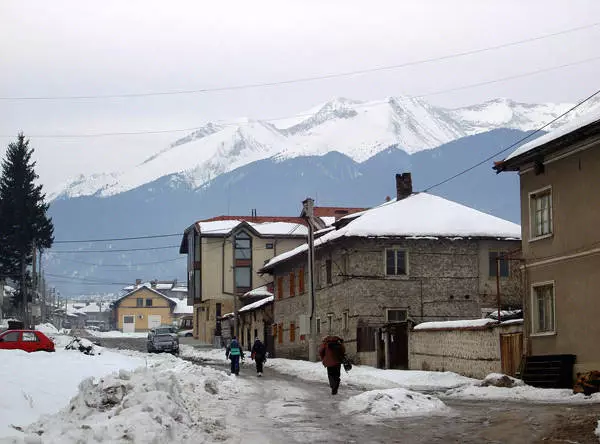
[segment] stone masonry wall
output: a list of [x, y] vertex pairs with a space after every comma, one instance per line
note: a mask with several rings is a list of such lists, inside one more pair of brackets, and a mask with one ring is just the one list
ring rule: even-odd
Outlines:
[[479, 329], [423, 330], [414, 330], [410, 332], [409, 347], [409, 368], [413, 370], [452, 371], [463, 375], [480, 379], [493, 372], [498, 373], [502, 372], [500, 350], [500, 334], [522, 332], [523, 324], [512, 324], [510, 325]]

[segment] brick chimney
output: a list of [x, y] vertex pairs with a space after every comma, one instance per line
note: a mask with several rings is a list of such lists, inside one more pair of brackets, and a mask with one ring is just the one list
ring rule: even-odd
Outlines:
[[406, 172], [408, 173], [396, 174], [396, 181], [397, 201], [401, 200], [411, 195], [413, 191], [412, 188], [412, 183], [411, 172]]

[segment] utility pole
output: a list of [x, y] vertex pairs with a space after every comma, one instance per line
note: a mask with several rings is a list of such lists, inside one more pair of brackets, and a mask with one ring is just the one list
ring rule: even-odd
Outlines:
[[314, 362], [317, 360], [317, 339], [316, 316], [316, 304], [314, 280], [314, 227], [313, 223], [314, 211], [314, 201], [312, 198], [308, 198], [303, 201], [303, 214], [308, 224], [308, 275], [309, 297], [310, 330], [309, 337], [309, 361]]

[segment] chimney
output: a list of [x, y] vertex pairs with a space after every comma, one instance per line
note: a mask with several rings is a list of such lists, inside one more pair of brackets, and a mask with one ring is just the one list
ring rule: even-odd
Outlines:
[[152, 289], [156, 289], [157, 285], [157, 280], [153, 280], [149, 283], [151, 283], [151, 287]]
[[412, 183], [411, 172], [400, 174], [396, 174], [396, 182], [397, 200], [399, 201], [411, 195], [413, 191], [412, 190]]
[[141, 285], [142, 281], [142, 279], [136, 279], [135, 283], [136, 287]]

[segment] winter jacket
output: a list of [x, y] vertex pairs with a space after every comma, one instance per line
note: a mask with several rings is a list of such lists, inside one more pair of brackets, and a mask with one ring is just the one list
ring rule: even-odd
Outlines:
[[319, 348], [319, 355], [324, 366], [327, 367], [331, 367], [342, 364], [345, 354], [345, 349], [342, 338], [335, 336], [327, 336], [323, 341]]
[[238, 342], [234, 339], [227, 348], [226, 351], [226, 358], [228, 358], [234, 356], [243, 356], [243, 354]]
[[253, 359], [259, 360], [263, 360], [266, 354], [266, 351], [265, 346], [260, 340], [256, 340], [253, 345], [251, 352]]

